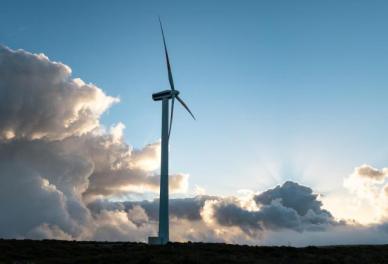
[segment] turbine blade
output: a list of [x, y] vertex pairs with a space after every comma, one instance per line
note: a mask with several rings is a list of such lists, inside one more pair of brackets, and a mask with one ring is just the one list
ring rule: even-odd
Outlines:
[[195, 116], [194, 116], [188, 107], [182, 99], [177, 95], [176, 94], [176, 98], [183, 106], [190, 114], [193, 118], [195, 120], [196, 120]]
[[173, 80], [171, 68], [170, 62], [166, 45], [166, 43], [163, 29], [162, 24], [160, 17], [159, 18], [160, 26], [162, 34], [164, 47], [165, 53], [166, 61], [168, 72], [168, 76], [171, 90], [175, 90], [174, 86], [174, 82]]
[[173, 96], [172, 99], [171, 107], [170, 122], [168, 134], [168, 140], [170, 137], [171, 131], [173, 120], [174, 106], [175, 96]]

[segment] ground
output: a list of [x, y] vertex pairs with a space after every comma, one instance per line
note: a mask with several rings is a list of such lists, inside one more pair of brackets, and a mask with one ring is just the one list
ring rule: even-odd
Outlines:
[[376, 264], [383, 263], [388, 263], [388, 245], [375, 245], [312, 247], [299, 248], [289, 247], [273, 247], [251, 246], [204, 243], [171, 243], [165, 246], [152, 246], [142, 243], [118, 242], [84, 242], [49, 240], [36, 241], [32, 240], [0, 240], [0, 263], [31, 263], [143, 263], [183, 263], [187, 264], [196, 263], [259, 263], [263, 264], [272, 263], [280, 264], [307, 263], [372, 263]]

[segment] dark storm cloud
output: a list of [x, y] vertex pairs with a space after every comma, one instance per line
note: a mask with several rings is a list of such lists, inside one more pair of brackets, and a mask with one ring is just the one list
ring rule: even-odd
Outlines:
[[239, 227], [245, 232], [251, 235], [256, 233], [261, 230], [272, 230], [291, 229], [300, 232], [306, 230], [313, 231], [324, 230], [330, 226], [338, 224], [327, 210], [322, 209], [322, 203], [317, 199], [317, 195], [313, 193], [311, 189], [293, 182], [288, 181], [282, 185], [266, 191], [257, 195], [253, 198], [259, 207], [258, 210], [249, 210], [241, 206], [237, 200], [223, 200], [212, 205], [213, 215], [219, 224], [229, 226], [235, 226]]
[[317, 214], [324, 213], [331, 216], [329, 212], [323, 209], [322, 208], [322, 202], [317, 199], [318, 195], [313, 193], [312, 189], [308, 187], [300, 185], [294, 182], [288, 181], [281, 186], [278, 186], [273, 189], [268, 190], [254, 197], [255, 201], [260, 205], [270, 205], [273, 201], [278, 200], [280, 204], [286, 208], [290, 208], [296, 211], [299, 215], [304, 216], [310, 210]]

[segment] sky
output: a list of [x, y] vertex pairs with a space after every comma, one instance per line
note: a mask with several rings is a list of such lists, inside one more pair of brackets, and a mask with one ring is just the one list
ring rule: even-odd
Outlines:
[[[160, 137], [161, 105], [151, 99], [152, 93], [169, 88], [158, 15], [163, 21], [176, 87], [197, 118], [194, 122], [181, 106], [176, 106], [170, 149], [170, 173], [177, 176], [176, 189], [181, 189], [187, 179], [187, 190], [172, 195], [177, 198], [191, 197], [199, 193], [224, 197], [264, 191], [288, 181], [296, 182], [319, 193], [324, 207], [338, 218], [351, 218], [364, 223], [376, 222], [377, 213], [364, 216], [369, 204], [357, 200], [352, 192], [354, 185], [350, 184], [365, 163], [383, 176], [387, 164], [388, 146], [387, 99], [388, 37], [386, 33], [388, 5], [385, 1], [137, 1], [5, 1], [0, 10], [0, 43], [14, 51], [19, 49], [47, 56], [49, 65], [55, 60], [71, 67], [71, 78], [81, 78], [93, 92], [96, 86], [104, 92], [96, 100], [90, 99], [87, 107], [91, 108], [93, 125], [120, 134], [120, 128], [109, 130], [120, 122], [125, 126], [121, 141], [134, 148], [133, 152], [139, 155], [133, 162], [145, 165], [141, 155], [157, 150]], [[43, 131], [27, 130], [19, 135], [21, 139], [35, 139], [64, 140], [67, 136], [91, 131], [92, 125], [89, 121], [90, 130], [85, 130], [86, 124], [60, 134], [54, 125]], [[103, 192], [97, 184], [89, 193], [106, 195], [107, 187]], [[135, 196], [138, 200], [155, 197], [156, 193]], [[157, 156], [150, 166], [157, 171]], [[4, 117], [13, 108], [4, 108]], [[123, 201], [122, 196], [108, 199]], [[339, 207], [338, 201], [350, 203]], [[378, 179], [377, 183], [382, 186], [385, 180]], [[49, 103], [40, 99], [35, 104]], [[10, 128], [8, 122], [3, 128]]]

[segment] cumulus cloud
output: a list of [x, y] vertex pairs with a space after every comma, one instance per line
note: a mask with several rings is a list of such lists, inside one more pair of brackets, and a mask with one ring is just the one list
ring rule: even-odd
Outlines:
[[61, 63], [50, 61], [44, 54], [32, 54], [22, 50], [15, 51], [0, 45], [0, 101], [0, 138], [5, 139], [39, 139], [43, 138], [51, 140], [60, 139], [73, 135], [81, 135], [91, 131], [99, 126], [99, 117], [106, 109], [119, 100], [113, 97], [108, 96], [99, 88], [92, 84], [87, 84], [80, 79], [71, 77], [71, 68]]
[[50, 225], [46, 223], [42, 223], [41, 225], [37, 226], [27, 233], [26, 236], [27, 238], [38, 239], [48, 239], [67, 240], [71, 240], [72, 236], [66, 233], [60, 228], [56, 225]]
[[388, 176], [388, 168], [384, 168], [380, 170], [366, 164], [356, 168], [354, 172], [354, 174], [359, 176], [360, 177], [366, 178], [370, 180], [379, 182], [383, 180], [384, 180], [384, 178]]
[[[102, 223], [109, 230], [116, 226], [119, 231], [123, 223], [119, 221], [108, 228], [103, 219], [110, 217], [120, 217], [119, 213], [102, 213], [102, 215], [92, 215], [86, 204], [100, 197], [108, 198], [130, 192], [158, 191], [159, 177], [155, 170], [160, 162], [159, 151], [159, 142], [145, 146], [143, 149], [134, 149], [125, 143], [122, 136], [124, 125], [119, 123], [107, 132], [100, 124], [99, 120], [104, 111], [119, 100], [106, 94], [98, 87], [71, 76], [71, 69], [67, 65], [52, 61], [42, 54], [34, 54], [21, 50], [15, 51], [0, 45], [0, 168], [1, 173], [0, 210], [7, 213], [0, 219], [0, 236], [5, 237], [35, 236], [51, 238], [55, 236], [60, 237], [82, 238], [96, 232], [102, 233], [97, 224]], [[171, 186], [171, 192], [186, 191], [188, 175], [183, 174], [171, 175]], [[88, 230], [89, 226], [94, 226], [94, 231]]]
[[[378, 192], [388, 177], [388, 168], [384, 168], [380, 170], [366, 164], [355, 168], [352, 174], [344, 180], [344, 186], [353, 192], [360, 196], [368, 197], [372, 196]], [[375, 197], [370, 197], [373, 199]]]
[[[148, 236], [157, 234], [159, 199], [139, 201], [116, 201], [134, 194], [159, 191], [159, 176], [157, 172], [160, 162], [160, 142], [149, 144], [140, 149], [134, 149], [123, 140], [124, 124], [119, 123], [106, 130], [100, 124], [100, 115], [120, 99], [107, 95], [97, 86], [72, 77], [70, 67], [62, 63], [52, 61], [43, 54], [34, 54], [21, 50], [16, 51], [0, 45], [0, 212], [0, 237], [13, 238], [145, 241]], [[380, 231], [388, 230], [385, 221], [370, 228], [335, 220], [330, 212], [324, 209], [318, 195], [311, 188], [292, 182], [287, 182], [261, 193], [246, 192], [244, 197], [223, 197], [206, 195], [202, 187], [196, 187], [197, 196], [170, 200], [171, 239], [178, 241], [204, 241], [255, 244], [281, 242], [285, 235], [300, 244], [304, 237], [313, 237], [323, 243], [318, 237], [324, 233], [328, 239], [341, 232], [349, 237], [352, 229], [361, 234], [369, 234], [371, 238]], [[387, 169], [379, 170], [366, 165], [357, 168], [347, 181], [358, 192], [363, 188], [369, 191], [377, 190], [382, 202], [387, 196], [388, 188], [385, 184]], [[188, 174], [179, 173], [170, 176], [170, 192], [186, 192], [188, 185]]]
[[305, 215], [310, 210], [318, 214], [323, 213], [330, 214], [326, 211], [322, 209], [322, 202], [317, 199], [318, 195], [313, 193], [312, 189], [308, 187], [300, 185], [294, 182], [288, 181], [281, 186], [278, 186], [273, 189], [268, 190], [260, 194], [256, 195], [254, 199], [258, 204], [263, 205], [270, 205], [273, 201], [277, 200], [285, 207], [290, 208], [294, 210], [300, 215]]
[[373, 209], [373, 216], [374, 222], [388, 222], [388, 194], [387, 190], [388, 176], [388, 168], [378, 169], [366, 164], [355, 168], [352, 174], [347, 177], [344, 181], [344, 185], [355, 197], [355, 201], [359, 204], [365, 204], [369, 207]]
[[[387, 229], [386, 224], [361, 225], [356, 222], [347, 222], [335, 219], [327, 210], [323, 209], [318, 195], [309, 188], [293, 182], [287, 182], [281, 185], [250, 197], [233, 197], [199, 196], [191, 198], [170, 199], [171, 227], [171, 238], [176, 241], [201, 241], [255, 244], [291, 245], [298, 246], [314, 245], [372, 243], [386, 243], [388, 236], [383, 234]], [[112, 202], [105, 200], [99, 200], [89, 205], [91, 212], [98, 215], [102, 211], [113, 211], [130, 212], [139, 211], [140, 218], [138, 222], [142, 225], [154, 226], [152, 230], [156, 233], [156, 226], [158, 218], [158, 201], [118, 202]]]
[[75, 231], [79, 231], [78, 226], [71, 218], [66, 208], [66, 198], [64, 194], [51, 184], [38, 173], [25, 166], [7, 161], [1, 161], [0, 166], [1, 173], [0, 182], [1, 189], [0, 194], [0, 210], [3, 212], [0, 218], [0, 236], [8, 238], [23, 236], [36, 227], [46, 222], [54, 223], [61, 228], [69, 232]]
[[[211, 200], [217, 200], [222, 198], [214, 196], [195, 196], [197, 197], [185, 198], [179, 198], [169, 200], [169, 209], [171, 217], [182, 219], [186, 219], [192, 221], [201, 220], [201, 211], [206, 201]], [[137, 207], [141, 207], [145, 212], [150, 219], [151, 220], [158, 220], [159, 218], [158, 212], [159, 204], [159, 199], [154, 200], [150, 201], [145, 200], [141, 201], [111, 202], [107, 200], [96, 200], [88, 204], [90, 211], [97, 214], [102, 211], [105, 210], [111, 211], [118, 210], [126, 211], [131, 210]]]
[[215, 221], [224, 226], [236, 226], [246, 233], [251, 236], [259, 235], [263, 230], [272, 230], [291, 229], [300, 232], [307, 230], [311, 231], [324, 230], [330, 226], [338, 224], [327, 210], [322, 209], [322, 203], [317, 199], [317, 195], [312, 193], [311, 189], [293, 182], [288, 181], [282, 185], [266, 191], [253, 197], [253, 200], [257, 203], [258, 209], [245, 208], [238, 199], [226, 199], [208, 202], [204, 210], [203, 214], [209, 223], [213, 224]]
[[[346, 225], [342, 221], [336, 221], [328, 211], [323, 209], [321, 203], [311, 189], [293, 182], [287, 182], [282, 185], [253, 196], [249, 200], [245, 198], [235, 197], [199, 196], [191, 198], [170, 199], [170, 211], [172, 226], [171, 230], [176, 230], [185, 225], [193, 224], [183, 233], [173, 236], [181, 241], [189, 240], [204, 239], [208, 241], [218, 241], [239, 242], [258, 241], [270, 231], [292, 230], [296, 232], [322, 232], [336, 226]], [[106, 200], [97, 200], [88, 205], [93, 214], [98, 214], [102, 211], [127, 211], [142, 208], [146, 214], [150, 222], [158, 221], [158, 200], [150, 201], [126, 202], [110, 202]], [[288, 201], [292, 195], [294, 201]], [[252, 206], [252, 202], [257, 206]], [[304, 203], [301, 207], [300, 203]]]

